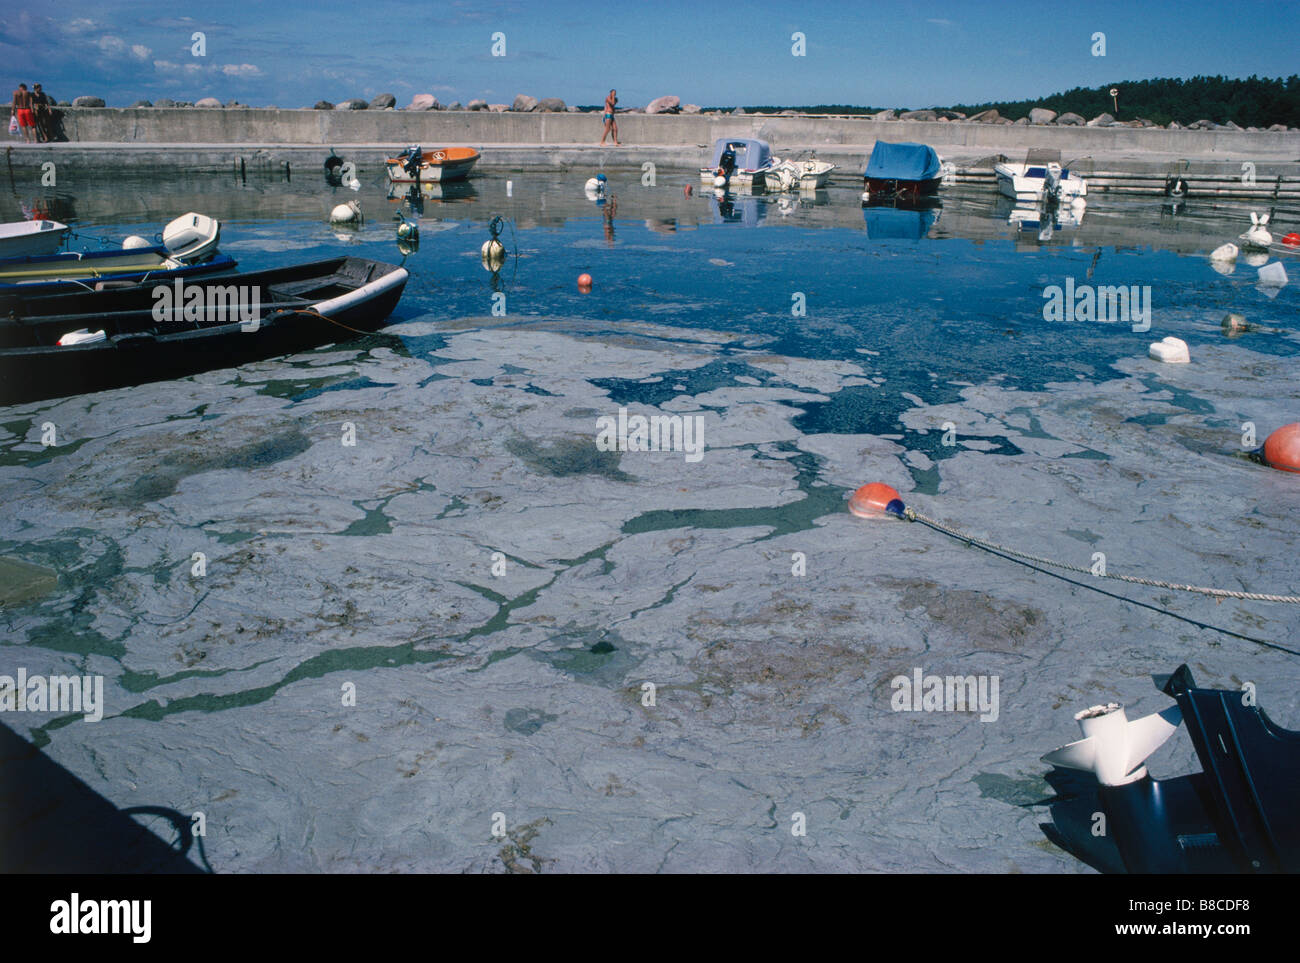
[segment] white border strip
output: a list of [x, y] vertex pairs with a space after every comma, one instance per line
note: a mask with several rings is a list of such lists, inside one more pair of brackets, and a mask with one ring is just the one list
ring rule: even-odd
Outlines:
[[345, 310], [381, 292], [406, 281], [409, 275], [406, 269], [399, 268], [346, 294], [324, 301], [313, 304], [312, 308], [319, 313], [327, 316], [334, 311]]

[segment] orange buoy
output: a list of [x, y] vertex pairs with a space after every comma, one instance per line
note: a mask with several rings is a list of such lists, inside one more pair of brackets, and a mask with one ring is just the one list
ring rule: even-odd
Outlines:
[[687, 197], [691, 197], [693, 194], [693, 185], [687, 184], [684, 188], [684, 195]]
[[591, 287], [593, 282], [591, 276], [586, 273], [582, 273], [577, 280], [577, 284], [580, 290], [589, 290]]
[[1300, 233], [1291, 232], [1283, 236], [1282, 243], [1289, 246], [1300, 246]]
[[877, 517], [886, 513], [902, 515], [904, 507], [899, 491], [883, 483], [876, 482], [863, 485], [850, 496], [848, 506], [851, 513], [860, 517]]
[[1273, 431], [1266, 440], [1263, 447], [1263, 458], [1268, 465], [1280, 470], [1300, 473], [1300, 422], [1286, 425]]

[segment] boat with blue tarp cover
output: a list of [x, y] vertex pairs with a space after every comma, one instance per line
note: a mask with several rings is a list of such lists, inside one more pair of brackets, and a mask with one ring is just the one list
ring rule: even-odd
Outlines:
[[864, 191], [872, 197], [906, 198], [936, 195], [942, 180], [942, 163], [933, 148], [923, 144], [906, 142], [896, 143], [877, 141], [874, 146], [864, 176]]

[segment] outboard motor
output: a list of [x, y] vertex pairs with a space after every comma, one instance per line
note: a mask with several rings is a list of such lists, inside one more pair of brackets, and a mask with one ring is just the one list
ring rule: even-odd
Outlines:
[[719, 169], [724, 177], [728, 179], [734, 174], [736, 167], [736, 155], [733, 149], [729, 148], [721, 153], [719, 164]]
[[1046, 172], [1044, 196], [1054, 202], [1060, 199], [1062, 169], [1059, 163], [1051, 162], [1046, 165]]
[[323, 166], [326, 182], [332, 186], [340, 186], [342, 178], [342, 168], [344, 164], [344, 159], [338, 156], [332, 148], [330, 154], [325, 160]]
[[414, 179], [418, 179], [419, 171], [422, 165], [423, 152], [419, 145], [414, 145], [407, 148], [402, 157], [402, 168]]

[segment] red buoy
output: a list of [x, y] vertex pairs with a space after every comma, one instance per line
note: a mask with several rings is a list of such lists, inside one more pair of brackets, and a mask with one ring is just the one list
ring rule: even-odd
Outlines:
[[585, 293], [590, 291], [593, 282], [591, 277], [588, 273], [583, 273], [578, 277], [577, 282], [578, 288]]
[[851, 513], [860, 517], [878, 517], [886, 513], [901, 515], [904, 507], [900, 494], [897, 490], [883, 483], [876, 482], [863, 485], [850, 496], [848, 506]]
[[1300, 233], [1291, 232], [1283, 236], [1282, 243], [1288, 246], [1300, 246]]
[[1263, 458], [1268, 465], [1280, 470], [1300, 473], [1300, 422], [1286, 425], [1273, 431], [1266, 440], [1263, 447]]
[[691, 197], [693, 193], [693, 185], [687, 184], [684, 188], [684, 195], [687, 197]]

